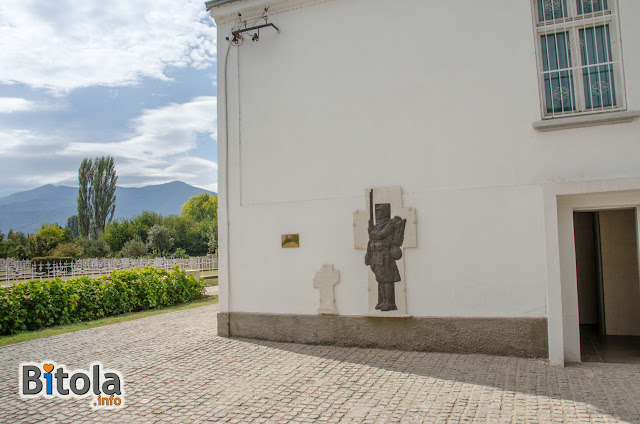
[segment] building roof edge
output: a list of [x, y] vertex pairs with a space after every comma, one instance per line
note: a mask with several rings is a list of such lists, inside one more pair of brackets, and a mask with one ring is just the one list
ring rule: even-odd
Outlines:
[[206, 2], [205, 1], [206, 10], [208, 11], [215, 7], [223, 5], [229, 3], [238, 1], [240, 0], [211, 0]]

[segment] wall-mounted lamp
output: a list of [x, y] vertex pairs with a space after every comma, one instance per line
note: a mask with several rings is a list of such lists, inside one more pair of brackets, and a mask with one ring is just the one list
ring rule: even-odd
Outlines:
[[[260, 29], [272, 27], [278, 32], [280, 32], [279, 28], [272, 23], [268, 23], [268, 18], [266, 14], [270, 8], [266, 7], [261, 17], [258, 18], [249, 25], [247, 21], [242, 19], [242, 14], [238, 13], [238, 20], [231, 32], [231, 36], [226, 37], [226, 40], [230, 42], [233, 45], [238, 46], [242, 44], [244, 40], [243, 33], [255, 31], [251, 39], [251, 40], [256, 42], [260, 40]], [[264, 23], [256, 25], [260, 20], [264, 20]]]

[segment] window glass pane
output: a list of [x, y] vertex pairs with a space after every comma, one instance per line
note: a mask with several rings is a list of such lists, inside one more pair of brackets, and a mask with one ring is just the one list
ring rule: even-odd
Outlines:
[[567, 31], [553, 34], [542, 35], [541, 39], [543, 66], [543, 71], [547, 113], [560, 112], [574, 110], [574, 102], [572, 73], [568, 69], [571, 62], [571, 53], [568, 47], [569, 34]]
[[590, 13], [597, 12], [609, 9], [608, 0], [577, 0], [577, 6], [578, 14]]
[[582, 48], [583, 80], [585, 91], [585, 100], [587, 108], [595, 108], [616, 106], [616, 99], [610, 38], [609, 25], [598, 26], [579, 30], [580, 41]]
[[563, 18], [567, 16], [567, 7], [566, 0], [538, 0], [538, 6], [539, 22], [542, 22], [555, 19]]

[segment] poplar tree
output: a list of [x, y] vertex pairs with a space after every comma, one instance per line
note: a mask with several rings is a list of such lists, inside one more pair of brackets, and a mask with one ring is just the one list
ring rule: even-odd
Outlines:
[[113, 156], [103, 156], [93, 159], [85, 158], [82, 162], [78, 172], [79, 185], [78, 198], [78, 227], [80, 236], [97, 238], [100, 233], [104, 232], [107, 222], [111, 222], [115, 211], [116, 199], [115, 195], [117, 178]]
[[90, 198], [90, 193], [92, 174], [92, 160], [86, 157], [81, 164], [78, 172], [79, 188], [77, 202], [77, 209], [78, 213], [77, 217], [78, 221], [78, 228], [80, 236], [88, 237], [90, 233], [93, 214]]
[[91, 201], [94, 217], [93, 221], [94, 237], [97, 238], [98, 234], [104, 232], [107, 223], [112, 221], [116, 204], [116, 194], [115, 196], [117, 177], [113, 157], [109, 156], [103, 156], [94, 160], [92, 168], [91, 197]]

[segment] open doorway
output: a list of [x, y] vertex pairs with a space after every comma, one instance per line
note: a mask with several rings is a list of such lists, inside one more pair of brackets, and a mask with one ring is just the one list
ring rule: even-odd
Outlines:
[[640, 363], [640, 282], [639, 275], [636, 213], [635, 209], [619, 209], [579, 212], [574, 212], [574, 227], [580, 334], [581, 361], [586, 362], [613, 362]]

